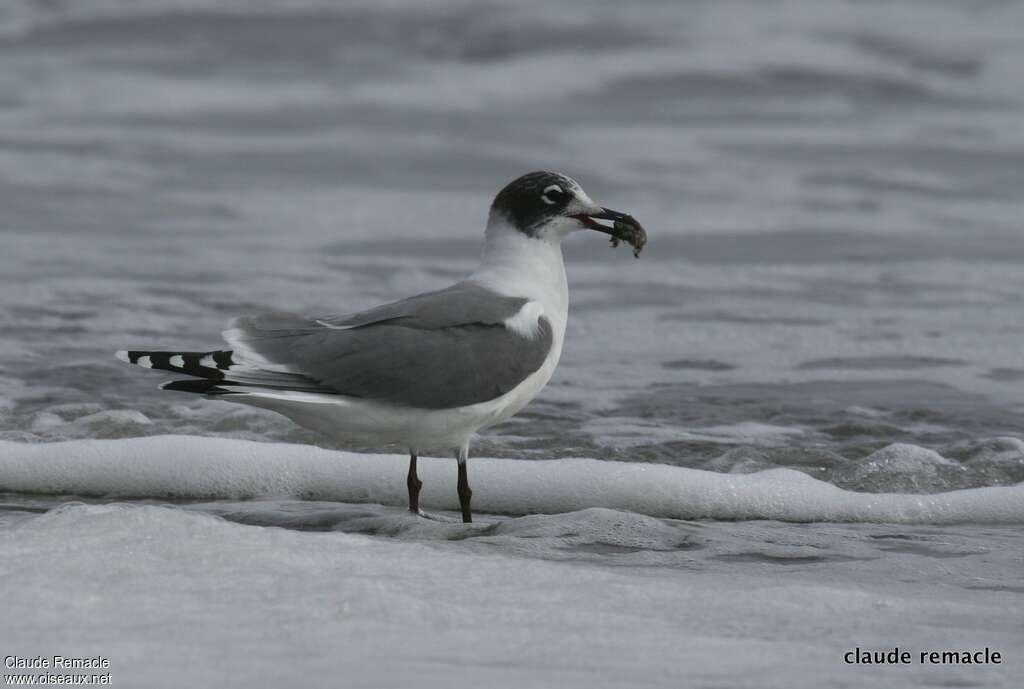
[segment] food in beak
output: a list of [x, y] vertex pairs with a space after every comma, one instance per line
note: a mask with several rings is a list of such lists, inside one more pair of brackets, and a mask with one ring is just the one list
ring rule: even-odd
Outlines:
[[647, 240], [646, 230], [631, 216], [626, 215], [623, 219], [617, 219], [614, 223], [612, 229], [612, 236], [610, 242], [612, 247], [618, 247], [620, 241], [624, 241], [633, 247], [633, 254], [635, 258], [639, 258], [639, 254], [645, 245]]
[[[632, 216], [605, 208], [594, 214], [582, 214], [574, 215], [584, 226], [611, 236], [611, 245], [616, 248], [623, 240], [633, 247], [634, 256], [638, 258], [640, 252], [646, 244], [647, 238], [646, 232], [640, 223]], [[613, 221], [611, 226], [598, 223], [596, 219]]]

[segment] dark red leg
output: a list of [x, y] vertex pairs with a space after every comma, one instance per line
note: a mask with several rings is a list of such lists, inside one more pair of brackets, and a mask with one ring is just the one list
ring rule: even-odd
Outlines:
[[409, 511], [419, 515], [419, 495], [422, 484], [417, 474], [417, 455], [411, 451], [407, 479], [407, 484], [409, 500]]
[[458, 480], [457, 489], [461, 508], [463, 523], [472, 523], [472, 518], [470, 503], [472, 495], [472, 491], [469, 485], [468, 480], [467, 465], [465, 455], [460, 453], [458, 464]]

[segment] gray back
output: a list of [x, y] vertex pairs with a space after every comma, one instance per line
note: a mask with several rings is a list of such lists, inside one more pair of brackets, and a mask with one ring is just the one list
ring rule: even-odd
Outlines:
[[236, 320], [239, 341], [272, 363], [285, 365], [322, 386], [325, 391], [417, 408], [438, 409], [458, 407], [488, 401], [508, 392], [541, 367], [549, 352], [554, 338], [550, 323], [542, 316], [536, 337], [525, 337], [504, 327], [503, 321], [517, 313], [528, 300], [503, 296], [472, 283], [462, 282], [447, 288], [354, 314], [314, 320], [290, 314], [272, 314]]

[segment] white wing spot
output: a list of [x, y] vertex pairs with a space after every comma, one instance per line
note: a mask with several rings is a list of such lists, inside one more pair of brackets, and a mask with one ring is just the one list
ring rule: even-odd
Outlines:
[[153, 366], [150, 356], [146, 355], [142, 355], [137, 359], [136, 364], [142, 366], [152, 368]]
[[169, 360], [170, 365], [179, 368], [183, 368], [185, 364], [184, 358], [180, 355], [173, 355]]
[[199, 364], [200, 366], [212, 368], [217, 368], [217, 365], [214, 359], [211, 355], [206, 355], [201, 358]]
[[506, 328], [524, 337], [531, 338], [536, 337], [539, 331], [539, 318], [544, 312], [544, 306], [538, 301], [529, 301], [521, 308], [517, 314], [503, 321]]

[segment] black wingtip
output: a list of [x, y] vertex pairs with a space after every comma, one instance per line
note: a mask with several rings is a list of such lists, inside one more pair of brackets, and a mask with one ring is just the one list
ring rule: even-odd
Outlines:
[[218, 385], [221, 381], [205, 379], [190, 379], [173, 381], [159, 385], [160, 389], [174, 391], [208, 395], [218, 395], [237, 394], [237, 392], [225, 387]]
[[227, 350], [199, 352], [166, 351], [122, 350], [115, 353], [117, 358], [127, 363], [157, 370], [161, 370], [215, 380], [223, 380], [225, 372], [233, 367], [232, 351]]

